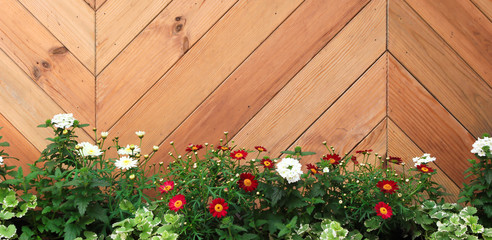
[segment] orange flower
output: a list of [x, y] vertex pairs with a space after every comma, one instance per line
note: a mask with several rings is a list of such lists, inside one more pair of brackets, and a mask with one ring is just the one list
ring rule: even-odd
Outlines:
[[167, 181], [163, 183], [164, 184], [159, 186], [159, 191], [162, 193], [160, 194], [167, 193], [172, 190], [174, 189], [174, 182], [172, 181]]
[[267, 157], [266, 157], [262, 159], [261, 162], [261, 164], [265, 167], [263, 168], [267, 168], [270, 169], [274, 167], [274, 162]]
[[241, 159], [245, 159], [247, 155], [247, 152], [243, 150], [236, 150], [238, 151], [231, 152], [230, 157], [233, 157], [231, 158], [239, 160]]
[[212, 201], [209, 205], [209, 210], [211, 214], [215, 217], [219, 218], [224, 217], [227, 213], [226, 209], [227, 210], [229, 208], [228, 203], [226, 203], [224, 199], [220, 198], [217, 198], [213, 200]]
[[186, 203], [186, 201], [184, 195], [180, 194], [179, 194], [170, 199], [169, 203], [169, 207], [171, 211], [172, 210], [176, 212], [181, 209], [183, 208]]
[[435, 171], [430, 167], [424, 164], [421, 164], [417, 166], [417, 169], [423, 173], [431, 173]]
[[399, 189], [397, 182], [389, 180], [382, 180], [384, 181], [379, 181], [376, 186], [379, 188], [380, 188], [381, 192], [385, 193], [389, 193], [391, 194], [395, 192], [395, 191]]
[[257, 180], [255, 180], [255, 176], [249, 173], [243, 173], [240, 175], [240, 179], [238, 182], [239, 187], [246, 191], [247, 192], [253, 191], [257, 188], [258, 184]]
[[261, 146], [255, 146], [255, 149], [259, 151], [259, 152], [263, 152], [267, 151], [267, 149]]
[[341, 157], [337, 154], [327, 154], [324, 158], [323, 156], [323, 160], [325, 160], [331, 164], [333, 165], [337, 165], [340, 164]]
[[387, 204], [383, 202], [379, 202], [375, 207], [375, 211], [377, 212], [377, 216], [381, 216], [383, 219], [387, 219], [391, 217], [393, 215], [392, 210], [392, 208]]
[[307, 167], [309, 171], [313, 174], [318, 174], [322, 173], [318, 170], [318, 167], [312, 164], [307, 164]]
[[195, 152], [203, 148], [203, 146], [201, 145], [197, 145], [189, 144], [189, 145], [186, 149], [187, 152], [191, 152], [191, 151]]

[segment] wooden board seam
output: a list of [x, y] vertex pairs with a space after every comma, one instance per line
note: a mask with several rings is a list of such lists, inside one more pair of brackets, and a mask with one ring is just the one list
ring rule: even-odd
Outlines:
[[475, 2], [476, 1], [470, 0], [473, 5], [485, 16], [488, 20], [492, 22], [492, 19], [490, 18], [489, 17], [482, 9], [482, 8], [479, 7]]
[[[0, 115], [8, 122], [9, 122], [16, 131], [20, 133], [19, 134], [23, 136], [26, 141], [35, 149], [40, 153], [41, 153], [29, 139], [24, 135], [22, 131], [19, 131], [11, 121], [7, 118], [0, 112]], [[14, 145], [17, 143], [13, 143], [9, 142], [10, 145]], [[0, 128], [4, 127], [6, 126], [0, 126]], [[0, 136], [3, 136], [1, 133]], [[20, 158], [19, 161], [22, 161]], [[1, 132], [1, 128], [0, 130]]]

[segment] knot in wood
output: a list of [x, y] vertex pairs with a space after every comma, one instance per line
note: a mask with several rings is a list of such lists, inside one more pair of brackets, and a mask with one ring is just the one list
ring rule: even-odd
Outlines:
[[59, 47], [52, 50], [52, 54], [56, 55], [59, 54], [64, 54], [69, 51], [68, 50], [66, 47], [62, 46], [63, 47]]

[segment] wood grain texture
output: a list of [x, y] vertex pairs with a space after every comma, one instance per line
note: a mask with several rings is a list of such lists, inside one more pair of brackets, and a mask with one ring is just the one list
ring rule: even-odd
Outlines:
[[492, 21], [492, 1], [490, 0], [471, 0], [486, 16], [489, 20], [490, 21]]
[[[414, 167], [414, 162], [411, 160], [415, 157], [421, 157], [424, 153], [392, 120], [388, 121], [388, 155], [391, 156], [400, 157], [406, 165], [405, 169], [408, 171], [408, 169]], [[432, 177], [432, 180], [440, 184], [445, 188], [447, 193], [452, 194], [449, 196], [444, 197], [447, 202], [456, 202], [458, 198], [459, 190], [458, 186], [449, 178], [447, 177], [445, 172], [440, 169], [435, 163], [429, 163], [428, 165], [437, 171], [438, 173]], [[391, 166], [401, 172], [403, 168], [399, 165], [393, 165]], [[432, 153], [431, 156], [435, 156]]]
[[96, 1], [95, 3], [95, 7], [96, 11], [98, 9], [108, 1], [106, 0], [94, 0]]
[[[360, 150], [372, 150], [372, 156], [367, 159], [366, 163], [375, 164], [373, 165], [379, 166], [380, 162], [375, 156], [376, 153], [384, 159], [387, 155], [387, 125], [388, 119], [384, 118], [362, 141], [355, 146], [349, 154], [355, 156], [359, 162], [364, 161], [364, 157], [361, 153], [357, 154], [356, 152]], [[349, 162], [347, 166], [352, 166], [347, 169], [352, 169], [353, 167], [353, 162]]]
[[98, 127], [106, 130], [115, 123], [121, 116], [130, 107], [157, 81], [166, 73], [168, 69], [180, 59], [210, 28], [237, 0], [229, 0], [221, 2], [207, 1], [198, 6], [194, 1], [174, 1], [141, 32], [132, 42], [98, 77], [97, 84], [98, 88], [97, 97], [97, 111], [102, 113], [99, 118]]
[[[1, 7], [0, 12], [0, 48], [26, 73], [60, 106], [66, 111], [74, 113], [75, 116], [83, 122], [94, 125], [95, 121], [94, 90], [94, 76], [60, 43], [19, 3], [13, 0], [0, 0]], [[39, 103], [29, 107], [35, 108]]]
[[492, 132], [492, 112], [486, 109], [492, 109], [492, 89], [451, 49], [425, 24], [407, 4], [400, 0], [390, 1], [389, 12], [389, 37], [388, 46], [389, 50], [440, 102], [471, 132], [476, 136], [481, 136], [484, 132]]
[[[292, 136], [300, 136], [319, 116], [363, 74], [384, 51], [385, 45], [385, 10], [384, 1], [374, 1], [367, 6], [329, 43], [253, 118], [241, 130], [233, 139], [243, 147], [253, 147], [257, 144], [265, 145], [275, 154], [286, 149], [292, 142]], [[377, 78], [385, 74], [384, 69], [385, 61], [380, 60], [366, 78]], [[369, 29], [367, 25], [375, 26]], [[320, 140], [317, 144], [324, 140]]]
[[111, 130], [116, 132], [120, 135], [122, 140], [134, 135], [133, 129], [128, 129], [129, 125], [148, 132], [146, 137], [149, 144], [154, 145], [159, 143], [189, 115], [246, 57], [299, 5], [300, 1], [288, 0], [277, 0], [273, 1], [243, 1], [233, 7], [182, 59], [136, 104], [122, 118]]
[[[390, 56], [389, 65], [388, 115], [412, 140], [426, 152], [431, 154], [437, 157], [436, 164], [457, 184], [461, 185], [464, 180], [463, 172], [471, 165], [465, 160], [474, 157], [470, 152], [471, 146], [475, 141], [474, 137], [463, 128], [459, 122], [447, 111], [441, 105], [431, 94], [398, 63], [396, 59]], [[453, 148], [453, 152], [448, 150]]]
[[40, 157], [40, 151], [33, 146], [26, 137], [21, 134], [1, 113], [0, 115], [0, 127], [2, 127], [0, 130], [0, 136], [4, 136], [0, 141], [1, 142], [5, 141], [10, 143], [10, 147], [0, 147], [0, 150], [4, 150], [5, 153], [9, 154], [10, 157], [14, 157], [19, 160], [11, 159], [4, 159], [4, 163], [9, 166], [18, 166], [22, 167], [24, 174], [28, 174], [30, 170], [29, 166], [27, 165], [32, 163]]
[[93, 9], [95, 10], [96, 8], [96, 0], [84, 0], [85, 3]]
[[19, 0], [46, 28], [78, 59], [93, 73], [95, 66], [95, 14], [93, 9], [83, 1], [79, 0], [52, 0], [48, 1], [28, 0]]
[[345, 153], [349, 152], [362, 140], [385, 118], [386, 112], [386, 57], [384, 54], [377, 62], [373, 64], [369, 70], [362, 76], [318, 119], [293, 143], [289, 143], [284, 146], [278, 146], [279, 150], [291, 149], [296, 146], [300, 146], [315, 152], [323, 152], [324, 146], [320, 144], [325, 141], [341, 153]]
[[[323, 2], [309, 1], [302, 4], [254, 53], [213, 93], [204, 102], [176, 131], [167, 138], [165, 142], [178, 139], [185, 139], [189, 142], [174, 142], [180, 149], [190, 142], [216, 142], [222, 135], [223, 131], [228, 131], [233, 136], [302, 68], [343, 26], [363, 6], [364, 2], [353, 2], [349, 4], [338, 2]], [[329, 53], [325, 49], [324, 56], [315, 61], [313, 69], [321, 66]], [[311, 19], [317, 19], [308, 25], [302, 25], [297, 23]], [[202, 126], [210, 126], [205, 132]], [[231, 111], [221, 111], [221, 109], [231, 109]], [[322, 81], [320, 76], [316, 81]], [[385, 42], [383, 38], [379, 43]], [[372, 43], [376, 43], [371, 39]]]
[[141, 31], [144, 27], [148, 25], [161, 10], [167, 6], [170, 0], [147, 0], [143, 1], [137, 0], [109, 0], [97, 10], [96, 15], [96, 46], [97, 54], [96, 73], [99, 74], [104, 67]]
[[492, 87], [492, 22], [479, 11], [472, 2], [459, 0], [434, 1], [418, 0], [406, 0], [413, 9], [473, 68]]

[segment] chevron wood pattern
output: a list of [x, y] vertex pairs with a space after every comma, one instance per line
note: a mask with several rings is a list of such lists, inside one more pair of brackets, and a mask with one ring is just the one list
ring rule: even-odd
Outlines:
[[[269, 1], [253, 0], [188, 1], [172, 0], [125, 1], [115, 0], [0, 0], [0, 127], [0, 132], [11, 145], [6, 151], [20, 159], [17, 164], [24, 166], [37, 158], [51, 132], [35, 127], [57, 113], [71, 112], [80, 120], [120, 138], [121, 144], [136, 142], [135, 130], [146, 131], [142, 150], [151, 151], [153, 145], [161, 146], [154, 160], [168, 162], [169, 141], [173, 141], [180, 151], [189, 143], [217, 143], [227, 130], [230, 138], [241, 147], [265, 146], [271, 156], [278, 157], [280, 151], [299, 145], [304, 149], [319, 152], [318, 156], [304, 159], [305, 163], [316, 161], [326, 151], [321, 143], [326, 141], [342, 153], [352, 153], [360, 149], [371, 149], [383, 156], [401, 156], [408, 165], [413, 165], [411, 158], [427, 152], [438, 158], [433, 166], [439, 173], [436, 179], [451, 194], [446, 200], [455, 201], [463, 182], [463, 171], [469, 166], [466, 159], [474, 156], [469, 152], [474, 139], [486, 132], [492, 133], [492, 2], [488, 0], [273, 0]], [[89, 127], [78, 134], [84, 141], [94, 141]]]

